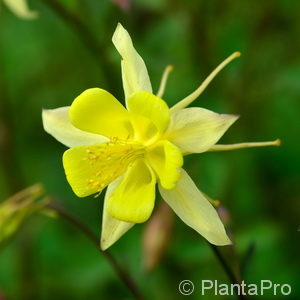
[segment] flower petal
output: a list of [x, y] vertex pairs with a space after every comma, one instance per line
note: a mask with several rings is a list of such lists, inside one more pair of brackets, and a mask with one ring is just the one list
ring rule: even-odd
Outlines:
[[134, 134], [133, 140], [145, 145], [150, 144], [151, 144], [160, 137], [159, 133], [157, 128], [149, 118], [144, 117], [141, 115], [131, 113], [131, 122]]
[[121, 68], [122, 66], [122, 73], [123, 85], [126, 99], [132, 94], [137, 91], [143, 90], [152, 93], [152, 89], [151, 84], [146, 66], [143, 60], [134, 47], [131, 39], [129, 34], [119, 22], [114, 33], [112, 40], [117, 50], [122, 57]]
[[206, 109], [195, 107], [174, 111], [171, 115], [171, 121], [165, 137], [177, 146], [184, 152], [199, 153], [207, 151], [210, 148], [218, 141], [227, 130], [238, 118], [236, 115], [220, 114], [215, 113]]
[[163, 198], [170, 206], [174, 211], [186, 224], [194, 229], [211, 243], [219, 246], [231, 244], [231, 242], [226, 233], [223, 225], [216, 211], [210, 203], [201, 192], [200, 192], [195, 184], [186, 172], [182, 169], [182, 175], [175, 188], [171, 190], [166, 190], [160, 186], [158, 187]]
[[101, 144], [109, 141], [109, 139], [103, 136], [83, 131], [75, 127], [70, 123], [68, 114], [69, 112], [69, 107], [62, 107], [60, 108], [47, 110], [43, 110], [42, 115], [43, 124], [45, 131], [51, 135], [60, 142], [68, 147], [73, 147], [83, 145]]
[[109, 199], [107, 205], [107, 210], [110, 215], [115, 218], [123, 221], [135, 223], [141, 223], [147, 220], [150, 216], [154, 207], [156, 178], [153, 172], [143, 160], [138, 160], [129, 167], [122, 180]]
[[130, 121], [130, 115], [128, 112], [117, 99], [105, 90], [96, 88], [86, 90], [74, 100], [70, 108], [69, 115], [70, 120], [73, 125], [81, 130], [106, 136], [107, 137], [117, 137], [125, 139], [130, 137], [132, 134], [132, 127]]
[[108, 249], [113, 244], [131, 228], [134, 226], [134, 223], [131, 223], [118, 220], [114, 218], [107, 213], [107, 204], [108, 198], [110, 198], [112, 194], [121, 181], [121, 177], [119, 177], [113, 182], [108, 186], [105, 197], [104, 202], [101, 237], [101, 249], [104, 250]]
[[127, 100], [127, 106], [128, 110], [132, 113], [141, 115], [151, 120], [156, 127], [159, 133], [163, 133], [166, 129], [169, 123], [170, 119], [170, 114], [169, 109], [167, 105], [163, 100], [156, 96], [148, 92], [144, 91], [139, 91], [130, 96]]
[[108, 143], [106, 144], [74, 147], [64, 152], [63, 159], [63, 163], [67, 179], [77, 197], [83, 197], [100, 192], [109, 184], [125, 172], [129, 164], [133, 162], [141, 154], [139, 149], [133, 144], [115, 143]]
[[3, 1], [12, 12], [17, 16], [21, 18], [28, 19], [33, 19], [37, 17], [38, 16], [38, 12], [30, 10], [27, 4], [27, 1], [23, 0], [3, 0]]
[[150, 165], [154, 170], [158, 176], [158, 177], [163, 188], [170, 189], [174, 188], [176, 183], [179, 179], [181, 174], [179, 170], [183, 164], [183, 160], [181, 151], [174, 145], [167, 140], [163, 140], [156, 143], [154, 147], [147, 152], [146, 157]]

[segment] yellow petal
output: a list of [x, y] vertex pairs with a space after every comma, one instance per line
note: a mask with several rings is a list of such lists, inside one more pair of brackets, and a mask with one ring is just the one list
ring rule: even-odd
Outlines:
[[127, 108], [131, 113], [138, 114], [151, 120], [156, 127], [159, 133], [163, 133], [166, 129], [168, 125], [170, 120], [170, 116], [169, 109], [167, 105], [163, 100], [156, 96], [148, 92], [144, 91], [140, 91], [135, 93], [127, 99]]
[[193, 107], [174, 111], [171, 115], [170, 127], [167, 130], [165, 137], [177, 146], [184, 152], [199, 153], [207, 151], [210, 148], [220, 139], [227, 130], [238, 118], [236, 115], [218, 114], [203, 108]]
[[75, 127], [70, 123], [68, 114], [69, 112], [69, 107], [62, 107], [60, 108], [47, 110], [43, 110], [42, 115], [43, 124], [45, 131], [51, 135], [59, 141], [68, 147], [73, 147], [83, 145], [87, 145], [100, 144], [105, 143], [109, 141], [106, 137], [100, 135], [87, 132], [81, 130]]
[[231, 244], [231, 242], [226, 233], [223, 225], [216, 211], [212, 205], [199, 190], [195, 184], [186, 172], [182, 169], [182, 175], [175, 188], [171, 190], [167, 190], [159, 185], [160, 192], [163, 198], [179, 217], [189, 226], [195, 230], [211, 243], [219, 246]]
[[33, 19], [37, 17], [38, 15], [39, 14], [35, 11], [30, 10], [27, 4], [27, 1], [23, 0], [3, 0], [3, 1], [12, 12], [17, 16], [21, 18], [28, 19]]
[[160, 141], [153, 147], [147, 152], [146, 157], [148, 161], [150, 166], [153, 168], [157, 175], [163, 188], [168, 189], [173, 189], [180, 177], [180, 173], [179, 169], [183, 166], [183, 160], [181, 151], [174, 145], [165, 139], [164, 141]]
[[110, 138], [117, 137], [124, 139], [129, 138], [132, 134], [132, 127], [130, 121], [130, 115], [118, 100], [105, 90], [97, 88], [93, 88], [85, 91], [74, 100], [70, 108], [69, 115], [70, 120], [73, 125], [81, 130], [102, 135]]
[[67, 179], [77, 197], [83, 197], [100, 192], [109, 184], [126, 171], [129, 164], [141, 155], [141, 151], [136, 145], [128, 144], [120, 144], [111, 142], [107, 144], [86, 146], [80, 146], [72, 148], [66, 151], [63, 156], [63, 163]]
[[113, 36], [112, 41], [122, 58], [121, 66], [122, 68], [122, 75], [124, 91], [126, 100], [132, 93], [142, 90], [152, 93], [152, 89], [151, 84], [146, 66], [143, 60], [134, 47], [132, 41], [128, 32], [124, 28], [121, 24], [118, 24]]
[[108, 213], [113, 217], [122, 221], [137, 223], [141, 223], [147, 220], [150, 216], [154, 207], [156, 178], [153, 172], [143, 160], [138, 160], [129, 167], [122, 180], [109, 199], [108, 198], [107, 209]]
[[149, 118], [144, 117], [141, 115], [131, 113], [131, 122], [134, 134], [133, 136], [133, 140], [145, 145], [152, 144], [160, 136], [157, 128]]
[[112, 245], [132, 227], [134, 226], [134, 223], [125, 222], [118, 220], [114, 218], [109, 214], [107, 212], [107, 202], [117, 186], [118, 186], [121, 180], [121, 177], [117, 179], [109, 185], [106, 192], [104, 201], [103, 214], [102, 222], [101, 243], [101, 249], [104, 250], [108, 249], [111, 245]]

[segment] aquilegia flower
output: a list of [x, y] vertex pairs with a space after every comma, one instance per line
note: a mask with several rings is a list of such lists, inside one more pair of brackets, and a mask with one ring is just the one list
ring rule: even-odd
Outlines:
[[126, 102], [126, 108], [110, 93], [98, 87], [86, 90], [74, 100], [70, 107], [65, 107], [43, 111], [43, 121], [45, 130], [69, 148], [63, 155], [63, 163], [67, 179], [77, 197], [83, 197], [99, 193], [108, 186], [105, 197], [103, 215], [101, 245], [102, 249], [107, 249], [136, 223], [145, 222], [151, 215], [155, 200], [155, 189], [157, 182], [161, 196], [183, 221], [215, 245], [226, 245], [231, 243], [214, 207], [198, 189], [183, 167], [183, 154], [242, 147], [245, 145], [215, 145], [228, 128], [238, 119], [237, 115], [220, 114], [198, 107], [186, 108], [201, 92], [218, 71], [240, 53], [235, 53], [221, 64], [196, 91], [171, 108], [161, 99], [170, 67], [165, 73], [157, 96], [152, 93], [152, 89], [145, 63], [134, 48], [128, 32], [119, 24], [113, 36], [113, 43], [122, 57], [122, 76]]
[[29, 8], [26, 0], [3, 0], [3, 1], [10, 10], [17, 16], [24, 19], [33, 19], [37, 17], [38, 16], [38, 12], [29, 9]]

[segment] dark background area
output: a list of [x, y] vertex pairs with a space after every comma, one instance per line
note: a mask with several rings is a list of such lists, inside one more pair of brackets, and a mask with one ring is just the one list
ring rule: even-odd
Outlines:
[[[241, 51], [243, 55], [222, 72], [194, 104], [222, 113], [241, 114], [240, 118], [220, 141], [224, 143], [281, 139], [283, 146], [194, 155], [185, 159], [185, 167], [200, 188], [214, 199], [219, 199], [230, 214], [227, 226], [234, 236], [235, 248], [242, 267], [242, 275], [247, 283], [256, 283], [265, 278], [275, 283], [289, 283], [292, 287], [292, 294], [278, 299], [300, 299], [299, 269], [300, 234], [297, 230], [300, 224], [300, 171], [299, 141], [300, 83], [300, 2], [296, 0], [241, 1], [237, 0], [189, 0], [135, 0], [127, 12], [111, 1], [75, 0], [56, 1], [62, 6], [55, 6], [51, 0], [33, 1], [28, 4], [40, 13], [39, 18], [30, 21], [19, 19], [2, 5], [0, 13], [0, 121], [2, 137], [6, 144], [2, 147], [0, 171], [0, 200], [36, 182], [43, 182], [49, 194], [58, 196], [61, 204], [99, 234], [102, 211], [102, 197], [79, 199], [72, 192], [65, 179], [61, 159], [65, 148], [42, 130], [41, 109], [70, 105], [73, 99], [87, 88], [98, 87], [105, 88], [123, 102], [120, 66], [120, 59], [110, 39], [119, 21], [129, 31], [137, 49], [147, 64], [154, 91], [158, 89], [161, 73], [167, 64], [175, 65], [175, 70], [171, 75], [164, 98], [171, 106], [194, 90], [213, 68], [234, 51]], [[16, 237], [0, 251], [0, 292], [8, 299], [134, 299], [93, 245], [78, 231], [62, 220], [37, 215], [23, 225]], [[200, 299], [200, 280], [210, 279], [225, 283], [229, 281], [204, 239], [176, 218], [175, 227], [164, 257], [152, 272], [144, 272], [143, 263], [142, 238], [146, 224], [136, 226], [111, 248], [112, 253], [130, 272], [149, 299], [184, 299], [177, 290], [180, 280], [189, 279], [195, 283], [195, 293], [190, 299]], [[71, 18], [69, 14], [77, 16], [89, 29], [92, 38]], [[234, 264], [230, 251], [223, 250], [230, 264]], [[223, 299], [208, 293], [205, 299]], [[254, 299], [277, 298], [269, 294]]]

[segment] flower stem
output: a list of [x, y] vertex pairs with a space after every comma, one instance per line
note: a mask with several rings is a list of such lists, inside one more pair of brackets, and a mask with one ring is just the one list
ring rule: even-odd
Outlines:
[[[11, 195], [19, 191], [24, 185], [24, 180], [20, 164], [19, 164], [16, 153], [16, 148], [14, 144], [15, 131], [16, 131], [15, 125], [13, 117], [13, 111], [11, 105], [10, 106], [9, 92], [7, 89], [7, 83], [4, 79], [4, 75], [1, 71], [0, 78], [0, 88], [1, 92], [0, 111], [0, 163], [3, 171], [3, 175], [7, 189], [7, 194]], [[3, 64], [2, 57], [0, 57], [0, 69], [3, 70]], [[1, 43], [3, 42], [1, 39]]]
[[[7, 189], [7, 194], [12, 195], [21, 190], [24, 186], [25, 179], [17, 155], [15, 142], [14, 142], [16, 134], [16, 128], [14, 120], [14, 114], [9, 97], [9, 92], [7, 89], [8, 84], [5, 79], [5, 74], [1, 71], [0, 78], [0, 88], [1, 92], [0, 109], [0, 165], [3, 172], [4, 185]], [[32, 236], [30, 231], [28, 231], [26, 237], [26, 241], [22, 240], [18, 241], [19, 249], [20, 249], [18, 258], [20, 263], [19, 267], [20, 275], [18, 281], [19, 290], [18, 292], [22, 297], [23, 300], [33, 299], [36, 283], [36, 274], [34, 268], [33, 269], [34, 263], [33, 253], [29, 243]], [[3, 70], [3, 59], [0, 55], [0, 69]], [[0, 39], [0, 44], [2, 44], [4, 40]]]
[[62, 208], [55, 204], [51, 203], [45, 207], [56, 213], [62, 218], [68, 222], [73, 225], [78, 229], [96, 246], [99, 251], [112, 267], [115, 271], [118, 276], [131, 292], [137, 300], [143, 300], [144, 298], [138, 287], [131, 276], [117, 261], [110, 252], [106, 251], [101, 251], [99, 244], [99, 238], [83, 223], [78, 219], [71, 214], [70, 214]]
[[[217, 246], [216, 246], [212, 244], [208, 243], [216, 257], [219, 261], [221, 265], [228, 277], [232, 284], [236, 284], [239, 285], [241, 284], [241, 280], [237, 278], [237, 277], [224, 258]], [[238, 299], [242, 300], [246, 300], [247, 299], [246, 296], [239, 293], [238, 295], [237, 293]]]
[[95, 37], [93, 33], [87, 25], [75, 14], [69, 11], [60, 1], [56, 0], [44, 0], [44, 3], [63, 21], [76, 33], [78, 37], [86, 47], [95, 59], [100, 69], [103, 73], [107, 79], [106, 83], [108, 88], [110, 88], [110, 83], [114, 81], [114, 74], [111, 68], [108, 63], [109, 59], [105, 48]]

